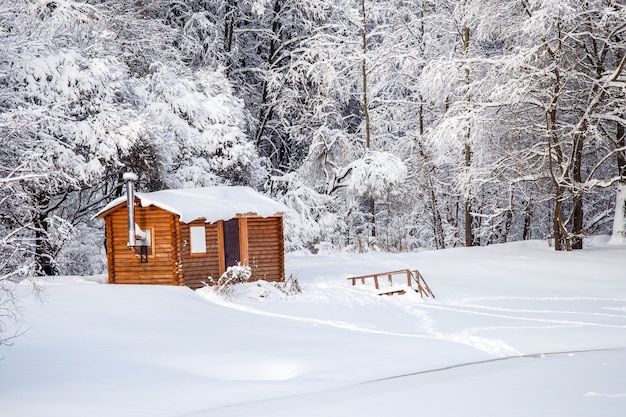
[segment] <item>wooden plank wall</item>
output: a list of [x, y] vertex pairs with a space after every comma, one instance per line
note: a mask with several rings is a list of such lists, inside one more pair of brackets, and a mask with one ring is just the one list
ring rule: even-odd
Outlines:
[[[152, 230], [154, 251], [149, 257], [147, 263], [140, 263], [138, 258], [127, 246], [128, 237], [126, 203], [106, 213], [105, 222], [107, 237], [107, 247], [109, 283], [136, 284], [185, 285], [193, 289], [203, 287], [209, 276], [217, 280], [224, 270], [223, 235], [220, 222], [208, 224], [201, 220], [186, 224], [179, 222], [178, 216], [153, 206], [135, 208], [136, 222], [142, 230]], [[252, 268], [252, 280], [284, 281], [284, 246], [282, 217], [261, 218], [257, 217], [240, 217], [240, 239], [242, 263], [247, 264]], [[190, 226], [205, 226], [206, 254], [191, 254], [190, 239]]]
[[128, 230], [126, 203], [108, 213], [105, 219], [107, 231], [107, 246], [109, 262], [109, 283], [124, 284], [148, 284], [181, 285], [176, 269], [177, 261], [180, 257], [176, 252], [176, 245], [172, 245], [172, 238], [177, 235], [179, 226], [178, 217], [164, 210], [154, 207], [135, 207], [135, 214], [136, 222], [142, 230], [153, 230], [153, 254], [149, 256], [147, 263], [140, 263], [137, 256], [127, 247], [128, 237]]
[[[182, 259], [182, 269], [184, 277], [184, 284], [192, 289], [196, 289], [204, 286], [204, 282], [208, 282], [209, 275], [216, 281], [221, 277], [219, 262], [218, 227], [217, 223], [208, 224], [203, 221], [195, 221], [188, 224], [181, 224], [181, 237], [182, 245], [181, 249]], [[202, 254], [195, 253], [191, 255], [190, 234], [190, 226], [205, 226], [206, 253]]]
[[267, 218], [247, 217], [248, 245], [248, 261], [252, 271], [252, 279], [256, 280], [277, 281], [284, 281], [284, 252], [283, 221], [282, 217], [271, 217]]

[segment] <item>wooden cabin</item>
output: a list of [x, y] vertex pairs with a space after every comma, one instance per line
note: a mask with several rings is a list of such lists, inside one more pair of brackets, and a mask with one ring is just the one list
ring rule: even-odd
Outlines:
[[215, 282], [231, 266], [239, 263], [251, 267], [252, 280], [284, 281], [284, 261], [283, 214], [287, 207], [260, 194], [248, 187], [224, 186], [162, 191], [147, 193], [134, 193], [131, 180], [126, 196], [113, 201], [100, 211], [95, 217], [104, 219], [105, 223], [108, 266], [108, 282], [114, 284], [139, 284], [184, 285], [194, 289], [204, 286], [211, 276]]

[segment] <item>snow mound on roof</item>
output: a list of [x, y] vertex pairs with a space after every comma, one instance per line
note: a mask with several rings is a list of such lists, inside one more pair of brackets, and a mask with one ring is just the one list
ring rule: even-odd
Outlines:
[[[155, 206], [178, 215], [183, 223], [188, 223], [198, 219], [204, 219], [208, 223], [212, 223], [218, 220], [227, 220], [233, 218], [238, 214], [244, 214], [253, 213], [262, 217], [267, 217], [288, 211], [287, 207], [257, 192], [250, 187], [240, 186], [214, 186], [209, 187], [169, 190], [165, 190], [147, 193], [135, 193], [141, 207]], [[120, 197], [112, 202], [97, 214], [99, 215], [126, 201], [126, 197]]]

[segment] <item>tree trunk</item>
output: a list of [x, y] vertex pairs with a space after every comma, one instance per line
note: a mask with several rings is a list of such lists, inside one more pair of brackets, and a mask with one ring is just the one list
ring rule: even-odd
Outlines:
[[[438, 209], [437, 197], [435, 191], [433, 177], [434, 166], [431, 163], [430, 155], [425, 151], [421, 142], [425, 132], [424, 101], [420, 93], [418, 96], [418, 116], [419, 140], [417, 144], [420, 155], [424, 161], [422, 168], [426, 182], [430, 203], [432, 218], [432, 224], [434, 241], [436, 249], [444, 249], [446, 245], [442, 219], [441, 215]], [[424, 39], [426, 32], [424, 23], [426, 11], [423, 1], [421, 5], [420, 16], [421, 16], [419, 29], [420, 37]], [[425, 54], [423, 44], [420, 44], [420, 55], [425, 59]], [[421, 73], [424, 65], [420, 65], [419, 72]]]
[[228, 0], [225, 4], [224, 27], [224, 49], [226, 53], [231, 53], [232, 49], [233, 36], [235, 27], [235, 21], [236, 3], [232, 0]]
[[564, 191], [560, 188], [557, 192], [557, 196], [553, 216], [553, 231], [555, 247], [555, 251], [562, 251], [564, 250], [571, 251], [570, 239], [567, 231], [563, 225], [562, 220], [563, 215], [561, 202], [560, 200]]
[[[472, 162], [471, 157], [471, 149], [470, 140], [471, 136], [470, 107], [471, 103], [470, 86], [470, 70], [468, 66], [464, 70], [465, 96], [465, 100], [467, 108], [467, 123], [465, 135], [464, 155], [465, 161], [465, 166], [466, 172], [470, 170]], [[476, 244], [473, 227], [472, 204], [472, 196], [470, 191], [471, 183], [471, 179], [467, 178], [464, 208], [465, 230], [465, 246], [472, 246]], [[466, 24], [463, 29], [462, 38], [463, 54], [465, 57], [468, 55], [470, 42], [470, 32], [469, 28]]]
[[226, 0], [224, 6], [224, 33], [223, 46], [225, 54], [224, 70], [227, 77], [230, 78], [233, 65], [233, 58], [232, 54], [234, 33], [235, 32], [236, 8], [236, 0]]
[[[566, 229], [563, 224], [563, 215], [562, 202], [564, 191], [555, 171], [555, 164], [562, 172], [563, 158], [563, 153], [559, 139], [557, 125], [557, 105], [561, 92], [561, 75], [558, 68], [554, 68], [553, 72], [554, 76], [554, 88], [552, 101], [546, 113], [546, 130], [548, 134], [548, 162], [550, 178], [555, 190], [555, 203], [553, 215], [553, 233], [555, 248], [556, 251], [571, 250], [570, 239]], [[554, 58], [556, 53], [548, 47], [548, 53]]]
[[374, 198], [370, 198], [369, 202], [370, 210], [370, 216], [371, 236], [372, 238], [376, 238], [376, 231], [375, 210], [375, 202]]
[[616, 200], [614, 214], [612, 233], [609, 243], [614, 244], [622, 244], [626, 243], [626, 181], [618, 183], [616, 193]]
[[432, 182], [432, 178], [429, 172], [427, 179], [428, 184], [431, 203], [431, 210], [433, 218], [433, 231], [436, 249], [445, 249], [445, 237], [442, 220], [441, 216], [437, 207], [437, 200]]
[[[255, 138], [256, 145], [262, 156], [267, 157], [270, 162], [272, 169], [278, 169], [284, 161], [284, 153], [286, 153], [282, 141], [270, 132], [265, 138], [264, 135], [268, 125], [272, 121], [274, 110], [274, 106], [269, 98], [270, 93], [268, 80], [264, 80], [262, 85], [261, 100], [259, 104], [258, 123]], [[271, 30], [272, 34], [271, 38], [269, 42], [267, 57], [267, 67], [271, 70], [275, 65], [277, 45], [280, 35], [279, 31], [280, 27], [280, 16], [282, 8], [282, 0], [276, 0], [274, 4]]]
[[[617, 185], [616, 194], [616, 199], [613, 224], [612, 233], [610, 243], [618, 244], [622, 244], [626, 243], [626, 152], [622, 151], [617, 153], [617, 164], [618, 170], [621, 180]], [[626, 128], [618, 122], [616, 131], [617, 147], [620, 148], [626, 146]]]
[[[363, 57], [361, 63], [362, 89], [363, 106], [365, 138], [365, 147], [366, 151], [370, 149], [371, 145], [371, 135], [369, 111], [368, 92], [367, 65], [366, 57], [367, 53], [367, 17], [365, 0], [361, 0], [362, 26], [362, 51]], [[371, 234], [372, 239], [376, 237], [375, 206], [375, 201], [373, 197], [371, 197], [369, 203]]]
[[365, 148], [369, 149], [371, 145], [370, 130], [370, 125], [368, 95], [367, 66], [366, 58], [367, 50], [367, 18], [365, 0], [361, 0], [362, 24], [363, 24], [362, 31], [362, 52], [363, 56], [361, 64], [362, 85], [363, 109], [365, 129]]
[[[574, 186], [573, 209], [572, 215], [573, 225], [571, 240], [572, 249], [583, 249], [583, 234], [584, 222], [583, 199], [583, 194], [579, 187]], [[580, 132], [576, 136], [574, 146], [573, 165], [573, 169], [572, 173], [574, 184], [579, 185], [582, 181], [582, 166], [583, 152], [584, 136], [586, 129], [586, 121], [583, 121], [583, 125]]]
[[529, 240], [531, 237], [531, 219], [532, 205], [530, 201], [527, 201], [524, 214], [523, 240]]
[[464, 208], [465, 235], [465, 246], [474, 246], [474, 235], [472, 227], [472, 216], [471, 201], [468, 196], [466, 198]]
[[571, 237], [571, 245], [572, 249], [583, 249], [583, 229], [584, 225], [583, 218], [584, 220], [583, 205], [583, 198], [582, 193], [576, 192], [573, 198], [573, 210], [572, 214], [573, 226]]
[[39, 276], [51, 276], [58, 275], [58, 269], [53, 257], [53, 251], [48, 236], [48, 224], [45, 216], [39, 216], [34, 220], [35, 232], [35, 273]]

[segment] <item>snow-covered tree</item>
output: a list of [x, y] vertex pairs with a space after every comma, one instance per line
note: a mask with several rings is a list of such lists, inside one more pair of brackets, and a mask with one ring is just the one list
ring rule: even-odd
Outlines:
[[141, 109], [149, 144], [160, 151], [157, 163], [162, 167], [164, 184], [171, 188], [213, 185], [219, 183], [241, 184], [258, 183], [263, 179], [263, 171], [258, 164], [256, 150], [243, 132], [244, 116], [242, 101], [233, 96], [229, 83], [220, 71], [206, 70], [191, 72], [184, 67], [170, 65], [157, 65], [143, 83], [145, 107]]
[[[27, 227], [34, 235], [34, 250], [38, 274], [55, 274], [58, 270], [54, 258], [71, 233], [71, 223], [85, 214], [84, 208], [95, 202], [74, 200], [73, 194], [97, 184], [106, 170], [114, 168], [118, 156], [129, 149], [134, 140], [125, 133], [126, 126], [136, 118], [136, 113], [125, 102], [133, 93], [123, 66], [108, 49], [112, 35], [102, 23], [101, 14], [91, 6], [73, 1], [53, 2], [17, 1], [2, 14], [2, 27], [11, 29], [2, 33], [6, 46], [1, 53], [1, 84], [5, 94], [12, 92], [2, 111], [2, 130], [15, 159], [6, 163], [20, 166], [26, 173], [38, 176], [38, 181], [22, 182], [16, 185], [30, 210], [27, 217], [13, 220], [22, 227]], [[66, 211], [64, 218], [58, 215], [60, 210]]]
[[[623, 87], [623, 56], [624, 44], [618, 40], [623, 32], [624, 6], [613, 2], [594, 1], [584, 2], [556, 1], [548, 2], [523, 2], [523, 17], [516, 26], [521, 32], [508, 40], [515, 43], [507, 57], [509, 64], [504, 68], [508, 81], [502, 82], [494, 98], [514, 103], [513, 109], [527, 118], [519, 118], [519, 126], [522, 136], [530, 140], [523, 152], [528, 156], [527, 167], [534, 165], [535, 179], [548, 179], [553, 191], [552, 232], [556, 250], [582, 248], [582, 235], [607, 216], [598, 202], [606, 198], [606, 190], [621, 177], [608, 163], [619, 150], [618, 130], [622, 129]], [[590, 197], [597, 203], [589, 207], [595, 212], [593, 216], [585, 216], [584, 205]], [[528, 178], [528, 168], [524, 175]]]
[[475, 0], [190, 0], [137, 2], [133, 0], [0, 0], [0, 129], [4, 142], [2, 176], [37, 175], [37, 180], [11, 182], [11, 192], [19, 196], [0, 209], [6, 231], [17, 230], [32, 239], [30, 248], [41, 273], [55, 273], [59, 250], [71, 239], [75, 248], [91, 240], [89, 216], [102, 200], [121, 191], [119, 173], [130, 169], [140, 175], [139, 188], [148, 190], [215, 184], [247, 184], [266, 189], [296, 209], [288, 239], [290, 248], [377, 247], [396, 250], [478, 244], [552, 235], [556, 248], [580, 248], [585, 233], [607, 233], [613, 219], [616, 236], [621, 236], [625, 155], [625, 5], [615, 0]]
[[[36, 176], [23, 171], [21, 166], [13, 162], [14, 155], [8, 146], [10, 139], [0, 132], [0, 206], [4, 208], [0, 213], [0, 345], [9, 344], [14, 335], [6, 334], [7, 325], [18, 320], [19, 316], [18, 299], [16, 292], [16, 285], [23, 280], [33, 276], [33, 243], [29, 236], [28, 223], [23, 225], [19, 223], [22, 218], [29, 218], [31, 214], [27, 199], [20, 193], [21, 187], [15, 186], [20, 182], [27, 182], [41, 179]], [[11, 216], [7, 213], [5, 207], [16, 211]], [[0, 123], [5, 122], [1, 118]]]
[[190, 65], [195, 68], [206, 66], [221, 66], [234, 88], [234, 92], [245, 102], [246, 118], [246, 133], [251, 137], [259, 152], [267, 161], [270, 171], [275, 174], [293, 170], [300, 164], [306, 152], [291, 131], [299, 126], [301, 100], [306, 99], [302, 79], [294, 68], [294, 64], [302, 53], [302, 43], [323, 21], [323, 2], [315, 1], [276, 0], [244, 1], [188, 1], [169, 2], [166, 20], [172, 25], [178, 27], [183, 35], [178, 44]]
[[[208, 68], [194, 71], [185, 66], [179, 52], [168, 44], [173, 36], [163, 37], [163, 55], [138, 38], [140, 54], [131, 59], [134, 46], [130, 39], [138, 30], [130, 30], [103, 4], [92, 5], [76, 1], [22, 1], [16, 2], [2, 13], [2, 26], [11, 29], [1, 33], [7, 46], [0, 54], [0, 87], [7, 99], [2, 105], [2, 132], [7, 138], [13, 159], [8, 166], [19, 164], [27, 172], [42, 176], [40, 181], [19, 184], [30, 214], [29, 218], [20, 220], [33, 234], [36, 265], [40, 274], [55, 274], [59, 271], [55, 259], [67, 241], [73, 237], [73, 227], [88, 220], [105, 198], [118, 191], [119, 173], [136, 167], [141, 170], [142, 185], [150, 188], [198, 186], [219, 183], [259, 183], [264, 176], [255, 149], [243, 132], [243, 104], [235, 97], [221, 70]], [[161, 28], [168, 34], [168, 26], [151, 22], [143, 28], [157, 44]]]

